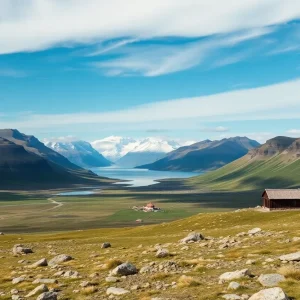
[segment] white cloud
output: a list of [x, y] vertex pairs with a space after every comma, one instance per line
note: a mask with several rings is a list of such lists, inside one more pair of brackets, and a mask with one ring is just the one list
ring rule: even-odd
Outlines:
[[87, 44], [117, 38], [144, 38], [173, 36], [192, 37], [198, 37], [268, 26], [286, 22], [300, 17], [300, 2], [293, 0], [233, 0], [229, 1], [211, 0], [138, 0], [112, 0], [108, 1], [100, 0], [0, 0], [0, 54], [27, 51], [33, 51], [45, 49], [58, 45], [62, 45], [78, 43]]
[[[128, 108], [129, 109], [107, 112], [89, 113], [85, 112], [70, 114], [27, 114], [18, 116], [9, 120], [0, 117], [0, 127], [5, 128], [9, 127], [23, 129], [64, 128], [84, 130], [83, 125], [87, 125], [92, 130], [101, 130], [100, 127], [114, 129], [124, 129], [130, 127], [137, 130], [188, 128], [188, 127], [199, 128], [199, 122], [203, 123], [246, 120], [260, 120], [293, 119], [300, 118], [300, 104], [299, 99], [300, 79], [292, 81], [258, 88], [240, 90], [199, 97], [178, 99], [159, 102]], [[107, 126], [97, 126], [105, 124]]]
[[300, 137], [300, 129], [291, 129], [287, 131], [287, 135], [288, 134], [295, 137]]
[[[118, 54], [120, 57], [104, 61], [91, 63], [95, 67], [103, 70], [105, 74], [109, 76], [130, 75], [141, 74], [149, 77], [162, 75], [188, 69], [207, 61], [207, 58], [221, 48], [230, 48], [235, 46], [240, 43], [257, 38], [272, 33], [274, 28], [266, 28], [254, 29], [236, 33], [211, 37], [204, 40], [191, 42], [179, 45], [165, 44], [164, 45], [152, 43], [144, 45], [123, 47], [122, 49], [111, 47], [109, 51], [117, 49], [119, 50], [113, 54]], [[249, 51], [228, 57], [213, 64], [213, 68], [234, 63], [246, 58], [250, 53]], [[121, 45], [126, 45], [126, 42]]]
[[199, 131], [206, 132], [228, 132], [230, 129], [226, 127], [220, 126], [216, 127], [209, 127], [203, 128]]

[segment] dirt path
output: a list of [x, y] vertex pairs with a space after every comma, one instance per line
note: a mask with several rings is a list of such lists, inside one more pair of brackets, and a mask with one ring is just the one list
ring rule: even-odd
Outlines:
[[63, 206], [64, 204], [60, 202], [58, 202], [52, 198], [48, 198], [47, 200], [54, 204], [55, 204], [57, 205], [49, 209], [45, 210], [42, 211], [50, 211], [58, 208]]

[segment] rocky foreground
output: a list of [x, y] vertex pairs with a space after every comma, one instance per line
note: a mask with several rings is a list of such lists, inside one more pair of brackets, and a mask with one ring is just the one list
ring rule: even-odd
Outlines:
[[2, 234], [0, 238], [0, 299], [35, 299], [39, 300], [74, 299], [148, 299], [156, 300], [179, 299], [272, 300], [300, 299], [300, 212], [265, 213], [249, 210], [237, 212], [200, 215], [172, 223], [131, 229], [98, 230], [84, 231], [51, 235], [29, 235], [19, 236]]

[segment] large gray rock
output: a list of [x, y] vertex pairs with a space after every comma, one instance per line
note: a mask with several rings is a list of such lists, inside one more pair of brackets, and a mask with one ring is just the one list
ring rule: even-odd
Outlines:
[[251, 271], [250, 273], [249, 269], [242, 269], [244, 270], [239, 270], [232, 272], [227, 272], [222, 274], [219, 278], [221, 282], [224, 282], [238, 279], [249, 276], [251, 275]]
[[203, 240], [204, 238], [204, 236], [200, 233], [192, 232], [194, 233], [191, 233], [186, 237], [179, 241], [182, 243], [197, 242], [195, 241]]
[[274, 288], [273, 288], [262, 290], [259, 292], [253, 295], [248, 299], [250, 300], [289, 300], [289, 299], [281, 288], [277, 287], [276, 287]]
[[279, 283], [285, 280], [285, 277], [283, 275], [277, 274], [263, 274], [259, 276], [258, 280], [262, 286], [267, 287], [274, 287], [278, 286]]
[[298, 252], [297, 252], [281, 256], [278, 258], [282, 261], [300, 261], [300, 251]]
[[106, 294], [109, 295], [123, 295], [129, 293], [129, 291], [125, 289], [121, 288], [111, 287], [107, 289]]
[[58, 265], [58, 264], [69, 261], [73, 259], [71, 256], [65, 254], [61, 254], [59, 255], [58, 255], [51, 259], [48, 264], [50, 266]]
[[49, 291], [48, 287], [44, 284], [42, 284], [38, 286], [24, 297], [28, 298], [34, 296], [38, 294], [45, 293], [43, 292], [47, 292]]
[[227, 289], [230, 290], [236, 290], [240, 288], [242, 286], [237, 282], [233, 282], [235, 281], [231, 282], [230, 282]]
[[38, 296], [36, 300], [57, 300], [57, 294], [54, 292], [46, 292], [42, 293], [42, 294]]
[[22, 277], [13, 278], [12, 283], [13, 284], [17, 284], [22, 282], [26, 280], [26, 277], [24, 276], [20, 276]]
[[132, 264], [128, 262], [127, 262], [118, 266], [110, 272], [110, 276], [115, 276], [119, 275], [122, 276], [133, 275], [137, 273], [137, 271], [136, 267]]
[[14, 244], [12, 251], [14, 255], [21, 255], [26, 254], [33, 253], [32, 249], [31, 249], [20, 244], [16, 244], [15, 246]]

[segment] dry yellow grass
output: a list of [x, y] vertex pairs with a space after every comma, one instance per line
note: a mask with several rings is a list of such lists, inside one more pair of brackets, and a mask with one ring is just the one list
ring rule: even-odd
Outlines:
[[123, 263], [123, 262], [117, 259], [112, 259], [108, 260], [105, 264], [105, 269], [106, 269], [110, 270], [115, 268]]
[[179, 287], [183, 288], [184, 287], [195, 287], [200, 285], [200, 282], [193, 277], [191, 276], [182, 275], [178, 280], [177, 282], [178, 286]]
[[283, 267], [279, 268], [278, 273], [284, 276], [289, 279], [293, 279], [299, 281], [300, 281], [300, 269], [296, 269], [295, 267], [291, 266], [281, 266]]
[[90, 295], [98, 291], [97, 287], [93, 286], [90, 286], [83, 288], [81, 292], [83, 295]]

